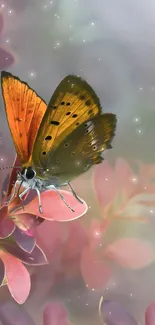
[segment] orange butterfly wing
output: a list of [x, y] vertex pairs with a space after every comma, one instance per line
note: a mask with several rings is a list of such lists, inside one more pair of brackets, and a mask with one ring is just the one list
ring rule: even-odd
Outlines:
[[8, 123], [14, 144], [16, 149], [17, 155], [23, 167], [28, 167], [31, 163], [31, 159], [33, 147], [39, 127], [47, 107], [45, 102], [38, 96], [36, 92], [29, 87], [28, 84], [22, 81], [18, 78], [7, 72], [3, 71], [1, 73], [1, 79], [2, 93], [5, 105], [5, 109]]

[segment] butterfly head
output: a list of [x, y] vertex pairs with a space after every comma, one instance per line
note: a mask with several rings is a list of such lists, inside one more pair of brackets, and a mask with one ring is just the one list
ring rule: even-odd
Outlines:
[[35, 170], [31, 167], [31, 166], [27, 168], [23, 168], [22, 172], [21, 170], [21, 175], [23, 176], [25, 180], [31, 180], [35, 178], [36, 174]]

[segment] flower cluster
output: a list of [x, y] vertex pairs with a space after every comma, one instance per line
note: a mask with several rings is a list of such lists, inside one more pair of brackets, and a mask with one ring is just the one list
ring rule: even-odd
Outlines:
[[[124, 159], [117, 159], [114, 166], [110, 166], [106, 161], [96, 167], [93, 173], [93, 186], [96, 197], [100, 207], [100, 215], [97, 216], [91, 215], [91, 208], [89, 209], [86, 217], [65, 225], [56, 223], [51, 224], [46, 221], [37, 228], [36, 232], [36, 236], [44, 251], [48, 257], [49, 280], [48, 285], [54, 281], [59, 281], [65, 277], [80, 275], [84, 281], [86, 286], [91, 289], [101, 289], [105, 287], [111, 276], [112, 270], [112, 265], [115, 263], [124, 268], [133, 269], [140, 269], [154, 262], [155, 258], [154, 249], [149, 234], [149, 238], [144, 240], [139, 234], [141, 229], [146, 230], [149, 226], [155, 200], [155, 187], [152, 181], [155, 175], [155, 166], [147, 165], [143, 165], [137, 162], [133, 165], [133, 169]], [[88, 186], [87, 191], [88, 198], [90, 190]], [[52, 281], [50, 277], [52, 269]], [[46, 232], [46, 239], [44, 235]]]
[[[24, 303], [28, 296], [30, 291], [30, 276], [28, 270], [23, 264], [32, 265], [42, 265], [47, 263], [46, 257], [40, 247], [36, 244], [36, 240], [34, 236], [34, 230], [36, 226], [46, 219], [51, 221], [55, 220], [60, 221], [69, 221], [77, 218], [84, 214], [87, 210], [87, 206], [84, 201], [83, 205], [77, 201], [70, 192], [65, 191], [61, 191], [63, 195], [70, 205], [74, 207], [75, 211], [74, 213], [66, 207], [57, 193], [53, 191], [48, 191], [41, 194], [41, 198], [44, 211], [43, 215], [38, 212], [38, 202], [36, 197], [24, 205], [24, 210], [17, 195], [11, 202], [6, 205], [5, 203], [13, 192], [13, 185], [16, 179], [16, 173], [19, 168], [14, 168], [10, 175], [9, 184], [7, 189], [3, 189], [3, 193], [5, 193], [0, 210], [0, 285], [7, 284], [11, 294], [16, 301], [20, 304]], [[14, 167], [20, 166], [17, 157], [14, 163]]]
[[[17, 168], [13, 169], [0, 212], [0, 239], [1, 274], [1, 283], [7, 283], [10, 291], [15, 300], [22, 304], [26, 299], [30, 289], [30, 281], [29, 274], [23, 263], [30, 265], [46, 264], [48, 259], [46, 274], [46, 283], [38, 282], [37, 285], [39, 291], [46, 295], [47, 291], [52, 284], [68, 276], [81, 276], [84, 281], [86, 286], [90, 289], [104, 288], [111, 276], [112, 270], [112, 263], [116, 263], [124, 268], [133, 269], [140, 269], [154, 262], [154, 250], [149, 240], [142, 240], [135, 231], [138, 227], [146, 227], [152, 214], [155, 198], [155, 187], [153, 181], [155, 173], [155, 166], [149, 165], [142, 165], [137, 161], [132, 169], [124, 159], [117, 159], [113, 167], [109, 165], [106, 161], [96, 167], [93, 173], [93, 186], [95, 195], [100, 207], [100, 215], [93, 217], [89, 208], [86, 218], [77, 219], [88, 211], [85, 201], [83, 205], [74, 198], [71, 192], [61, 190], [67, 202], [75, 208], [75, 213], [69, 210], [55, 191], [46, 191], [41, 193], [41, 197], [44, 213], [43, 215], [39, 214], [37, 197], [31, 198], [27, 202], [27, 198], [24, 198], [24, 211], [17, 197], [10, 203], [6, 206], [4, 202], [10, 195], [13, 189], [12, 183], [16, 178], [16, 172]], [[19, 290], [21, 280], [24, 284], [23, 291]], [[19, 163], [16, 158], [15, 163], [16, 168]], [[72, 220], [74, 222], [59, 222]]]

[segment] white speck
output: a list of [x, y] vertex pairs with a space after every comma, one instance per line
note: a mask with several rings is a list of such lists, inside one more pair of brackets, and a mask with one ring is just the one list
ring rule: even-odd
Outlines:
[[86, 303], [86, 306], [88, 306], [88, 303]]
[[142, 129], [137, 129], [136, 131], [138, 134], [139, 135], [143, 134], [142, 133]]
[[30, 260], [34, 260], [34, 258], [33, 257], [29, 257]]
[[80, 299], [80, 296], [78, 296], [78, 299]]
[[6, 57], [5, 60], [8, 60], [8, 57]]
[[6, 43], [9, 43], [11, 41], [8, 39], [7, 38]]
[[92, 287], [92, 291], [95, 291], [94, 287], [93, 289]]
[[131, 292], [130, 294], [131, 298], [133, 295]]
[[1, 161], [3, 161], [3, 158], [1, 158]]
[[56, 14], [53, 15], [58, 19], [61, 18]]
[[12, 13], [12, 10], [9, 10], [8, 13], [10, 15], [12, 15], [13, 11]]
[[83, 43], [87, 42], [85, 41], [87, 40], [83, 39]]
[[134, 122], [138, 123], [139, 121], [140, 123], [140, 118], [136, 116], [134, 119]]
[[86, 287], [88, 287], [88, 284], [86, 284]]
[[102, 247], [102, 244], [100, 244], [100, 247]]
[[1, 4], [1, 8], [4, 8], [6, 6], [3, 4]]
[[153, 213], [153, 210], [150, 210], [150, 213]]
[[144, 88], [140, 87], [139, 90], [142, 90]]
[[35, 74], [36, 75], [34, 71], [31, 71], [29, 74], [29, 76], [33, 78], [34, 76], [35, 78]]
[[95, 25], [93, 21], [91, 24], [93, 27]]
[[108, 178], [104, 179], [107, 181], [108, 181]]
[[101, 59], [102, 58], [98, 58], [99, 62]]

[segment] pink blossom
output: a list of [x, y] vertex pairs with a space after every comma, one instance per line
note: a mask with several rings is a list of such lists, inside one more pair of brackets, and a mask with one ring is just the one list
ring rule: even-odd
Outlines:
[[155, 165], [143, 165], [139, 162], [134, 162], [134, 166], [139, 170], [135, 173], [128, 163], [124, 159], [120, 158], [116, 160], [116, 161], [113, 167], [106, 161], [96, 167], [93, 174], [93, 187], [98, 201], [102, 210], [103, 217], [112, 220], [115, 218], [118, 218], [138, 220], [142, 222], [146, 221], [149, 215], [151, 210], [154, 206], [155, 196], [155, 185], [152, 181], [155, 176]]
[[12, 238], [8, 239], [1, 239], [0, 254], [0, 285], [7, 284], [9, 290], [13, 298], [20, 304], [24, 303], [27, 298], [29, 294], [31, 285], [30, 281], [30, 277], [29, 273], [23, 263], [31, 265], [40, 265], [48, 263], [44, 254], [40, 248], [36, 244], [31, 252], [24, 251]]

